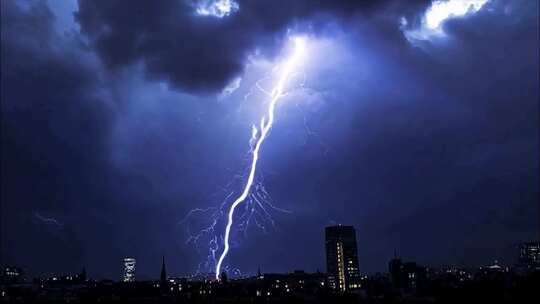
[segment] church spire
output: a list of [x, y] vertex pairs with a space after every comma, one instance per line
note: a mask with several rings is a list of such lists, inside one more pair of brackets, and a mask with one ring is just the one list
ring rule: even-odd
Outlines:
[[160, 279], [162, 284], [166, 283], [167, 279], [166, 268], [165, 263], [165, 259], [163, 255], [162, 261], [161, 274]]

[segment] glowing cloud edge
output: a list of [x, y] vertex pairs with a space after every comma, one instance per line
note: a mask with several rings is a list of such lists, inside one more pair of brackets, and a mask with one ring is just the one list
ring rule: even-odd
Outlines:
[[407, 25], [407, 20], [402, 18], [401, 23], [402, 29], [406, 38], [411, 42], [415, 40], [430, 40], [437, 37], [443, 37], [446, 35], [443, 29], [443, 25], [445, 21], [452, 18], [456, 18], [477, 13], [489, 0], [435, 0], [425, 12], [422, 18], [422, 22], [419, 28], [410, 29], [406, 29]]
[[210, 16], [218, 18], [222, 18], [231, 15], [239, 10], [239, 4], [233, 0], [200, 0], [196, 3], [196, 7], [195, 11], [197, 15], [202, 16]]

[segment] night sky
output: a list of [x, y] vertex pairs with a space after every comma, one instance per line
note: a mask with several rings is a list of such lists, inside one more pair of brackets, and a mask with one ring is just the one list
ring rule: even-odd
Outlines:
[[[538, 239], [539, 143], [539, 5], [537, 0], [492, 0], [463, 16], [445, 19], [436, 35], [425, 32], [425, 18], [432, 1], [326, 1], [320, 0], [216, 1], [232, 5], [228, 11], [218, 11], [213, 0], [133, 0], [25, 1], [1, 1], [1, 262], [22, 267], [31, 275], [77, 272], [85, 265], [90, 277], [119, 279], [125, 255], [137, 258], [137, 278], [158, 278], [163, 254], [170, 276], [194, 273], [209, 249], [186, 242], [193, 231], [205, 225], [205, 215], [183, 222], [190, 209], [219, 206], [231, 190], [239, 192], [248, 163], [251, 126], [264, 112], [264, 99], [259, 93], [244, 98], [257, 81], [284, 57], [291, 35], [304, 35], [309, 41], [304, 87], [298, 85], [278, 105], [274, 127], [262, 150], [257, 179], [263, 183], [277, 209], [269, 210], [275, 225], [250, 226], [246, 235], [237, 232], [226, 264], [245, 273], [294, 271], [324, 271], [324, 226], [340, 223], [356, 226], [361, 273], [384, 271], [395, 249], [400, 257], [427, 265], [486, 265], [496, 260], [512, 264], [517, 254], [517, 243]], [[219, 234], [226, 223], [218, 222]]]

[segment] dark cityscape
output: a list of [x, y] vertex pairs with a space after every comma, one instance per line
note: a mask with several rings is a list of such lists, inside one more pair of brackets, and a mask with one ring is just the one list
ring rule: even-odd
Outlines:
[[537, 303], [540, 297], [540, 3], [534, 0], [4, 0], [0, 2], [0, 136], [1, 141], [0, 238], [0, 303]]
[[269, 302], [286, 303], [385, 303], [389, 302], [412, 303], [431, 303], [465, 301], [498, 302], [527, 301], [537, 298], [540, 279], [540, 242], [528, 242], [520, 244], [516, 253], [517, 259], [513, 265], [502, 265], [497, 262], [475, 268], [466, 268], [452, 265], [434, 268], [403, 260], [397, 255], [388, 262], [388, 271], [371, 275], [360, 275], [358, 264], [355, 229], [351, 226], [326, 226], [326, 254], [327, 272], [308, 273], [302, 270], [295, 270], [289, 273], [265, 273], [259, 269], [257, 274], [229, 278], [226, 272], [222, 273], [219, 280], [214, 280], [214, 274], [173, 277], [167, 275], [166, 260], [163, 256], [159, 279], [137, 281], [136, 268], [136, 259], [127, 257], [122, 260], [123, 272], [120, 278], [115, 280], [92, 280], [84, 267], [79, 272], [29, 280], [21, 268], [10, 266], [4, 268], [0, 290], [3, 301], [33, 303], [37, 302], [102, 303], [176, 303], [183, 302], [208, 303], [265, 303]]

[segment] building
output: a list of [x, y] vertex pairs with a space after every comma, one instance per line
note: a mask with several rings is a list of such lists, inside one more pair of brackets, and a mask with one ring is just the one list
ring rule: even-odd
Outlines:
[[2, 276], [2, 280], [1, 281], [5, 283], [20, 283], [22, 280], [23, 275], [23, 271], [21, 268], [13, 266], [5, 266], [3, 270]]
[[426, 280], [427, 273], [426, 268], [413, 262], [407, 262], [403, 264], [404, 288], [411, 290], [416, 290], [418, 287], [423, 285]]
[[353, 289], [360, 288], [360, 278], [357, 249], [356, 234], [354, 227], [350, 226], [336, 225], [338, 226], [330, 226], [325, 228], [325, 240], [328, 283], [331, 288], [343, 292]]
[[392, 287], [398, 289], [402, 287], [402, 282], [403, 264], [400, 258], [394, 257], [389, 263], [389, 272], [392, 285]]
[[242, 279], [241, 282], [244, 282], [248, 286], [254, 287], [251, 290], [253, 296], [258, 297], [276, 297], [306, 293], [311, 295], [315, 295], [319, 292], [327, 289], [327, 284], [326, 275], [320, 272], [312, 273], [307, 273], [301, 270], [295, 270], [294, 272], [285, 274], [279, 273], [267, 273], [263, 274], [259, 271], [256, 277]]
[[85, 282], [87, 279], [87, 275], [86, 268], [83, 266], [81, 273], [78, 275], [78, 279], [82, 282]]
[[415, 290], [426, 281], [427, 271], [425, 267], [418, 265], [414, 262], [407, 262], [403, 263], [400, 258], [394, 257], [389, 263], [389, 270], [392, 287], [396, 289], [411, 290]]
[[168, 288], [168, 283], [166, 270], [165, 261], [165, 259], [163, 255], [162, 262], [160, 278], [160, 285], [162, 290], [167, 290]]
[[135, 277], [136, 261], [134, 258], [127, 257], [123, 259], [123, 263], [124, 269], [123, 276], [122, 280], [125, 282], [133, 282], [135, 281]]
[[519, 249], [519, 261], [518, 259], [519, 264], [530, 267], [535, 267], [540, 266], [540, 242], [526, 242], [520, 244]]

